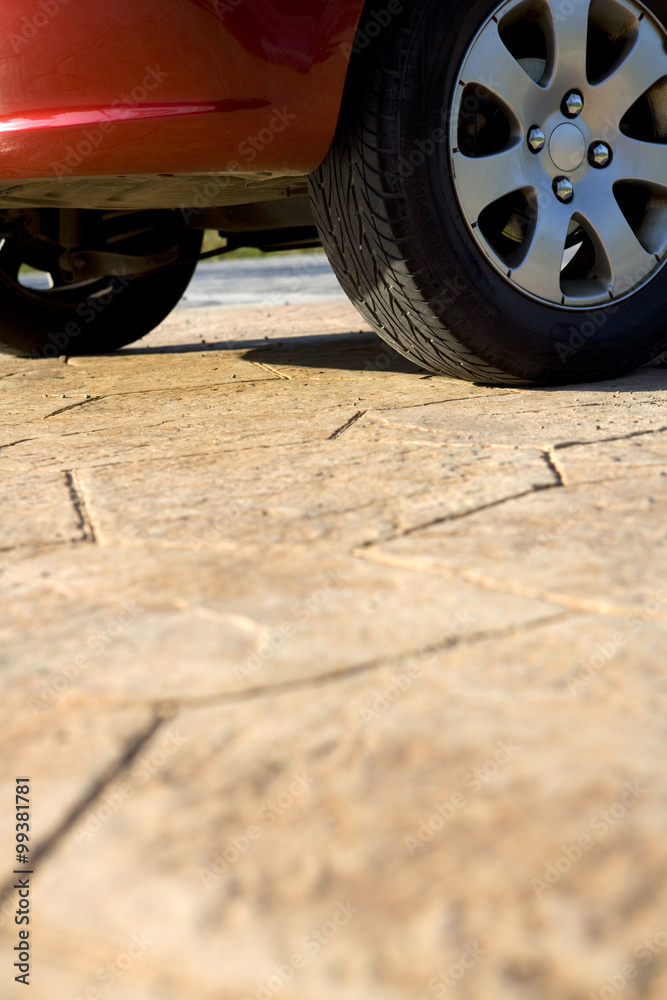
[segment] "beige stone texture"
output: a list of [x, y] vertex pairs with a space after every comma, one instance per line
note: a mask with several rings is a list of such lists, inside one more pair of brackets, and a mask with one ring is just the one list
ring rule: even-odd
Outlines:
[[5, 513], [0, 531], [2, 783], [0, 941], [3, 1000], [29, 995], [11, 976], [18, 929], [14, 923], [14, 777], [32, 777], [31, 1000], [600, 1000], [667, 997], [667, 750], [665, 656], [667, 637], [665, 370], [651, 366], [614, 382], [545, 390], [491, 388], [428, 375], [384, 348], [343, 301], [312, 306], [178, 311], [143, 342], [112, 356], [41, 361], [0, 358], [0, 469]]

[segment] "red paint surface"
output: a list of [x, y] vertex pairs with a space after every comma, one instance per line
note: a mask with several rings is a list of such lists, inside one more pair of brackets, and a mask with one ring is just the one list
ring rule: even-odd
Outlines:
[[347, 59], [363, 0], [4, 0], [0, 52], [0, 179], [140, 173], [279, 171], [298, 174], [308, 172], [322, 161], [334, 133], [347, 65]]

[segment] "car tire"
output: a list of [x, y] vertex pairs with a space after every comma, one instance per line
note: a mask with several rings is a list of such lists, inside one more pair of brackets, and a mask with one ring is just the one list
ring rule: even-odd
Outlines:
[[651, 360], [666, 347], [667, 249], [667, 4], [657, 0], [649, 8], [629, 0], [512, 0], [500, 4], [495, 0], [414, 0], [409, 5], [396, 1], [394, 16], [361, 24], [352, 56], [338, 132], [323, 165], [309, 177], [311, 202], [324, 248], [344, 290], [366, 320], [388, 344], [424, 369], [489, 384], [556, 384], [609, 378]]
[[0, 247], [0, 351], [20, 357], [46, 358], [61, 355], [71, 356], [107, 353], [138, 340], [160, 323], [175, 307], [190, 282], [201, 247], [203, 232], [172, 228], [151, 233], [154, 251], [156, 238], [161, 246], [179, 250], [176, 262], [144, 274], [124, 276], [121, 271], [71, 287], [62, 285], [47, 289], [39, 288], [20, 278], [21, 265], [26, 262], [20, 239], [6, 238]]

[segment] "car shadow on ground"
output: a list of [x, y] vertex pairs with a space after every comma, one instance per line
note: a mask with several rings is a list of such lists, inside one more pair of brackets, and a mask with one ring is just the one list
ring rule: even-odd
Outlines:
[[[284, 337], [221, 341], [125, 348], [121, 353], [139, 355], [191, 353], [232, 350], [243, 351], [244, 360], [278, 368], [283, 367], [308, 369], [315, 373], [332, 369], [339, 370], [412, 374], [421, 378], [438, 378], [399, 355], [372, 332], [306, 335]], [[546, 386], [520, 386], [509, 384], [504, 387], [542, 392], [583, 391], [590, 389], [600, 392], [657, 391], [667, 388], [667, 361], [656, 361], [626, 375], [604, 381]], [[473, 383], [481, 387], [486, 383]], [[496, 384], [493, 388], [504, 388]]]
[[231, 350], [244, 352], [244, 360], [277, 366], [360, 371], [383, 371], [399, 373], [412, 373], [419, 376], [429, 377], [427, 372], [402, 357], [386, 345], [374, 333], [350, 331], [343, 333], [237, 340], [192, 343], [141, 347], [137, 345], [123, 349], [122, 354], [194, 353]]

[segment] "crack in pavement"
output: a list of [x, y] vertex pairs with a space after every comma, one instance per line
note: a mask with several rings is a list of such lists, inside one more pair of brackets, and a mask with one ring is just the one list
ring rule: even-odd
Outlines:
[[[422, 646], [392, 655], [381, 655], [365, 662], [330, 669], [316, 676], [294, 678], [280, 682], [259, 684], [236, 690], [205, 694], [192, 697], [139, 698], [110, 692], [101, 697], [98, 693], [86, 692], [79, 696], [77, 703], [95, 705], [102, 703], [107, 706], [112, 703], [117, 709], [151, 705], [161, 723], [172, 720], [179, 710], [205, 708], [213, 705], [240, 704], [278, 693], [302, 690], [343, 682], [348, 678], [367, 674], [385, 669], [398, 668], [411, 659], [436, 655], [465, 646], [473, 647], [481, 643], [499, 640], [533, 631], [580, 616], [577, 608], [561, 608], [557, 604], [551, 612], [533, 620], [479, 630], [456, 636], [450, 635]], [[95, 798], [100, 796], [108, 784], [117, 779], [124, 768], [118, 767], [105, 781], [99, 780], [96, 785]], [[73, 821], [90, 805], [92, 799], [88, 796], [83, 804], [77, 808]], [[151, 732], [124, 767], [129, 765], [152, 733]], [[63, 825], [63, 833], [69, 827]], [[0, 902], [2, 902], [2, 892], [0, 888]]]
[[556, 480], [555, 486], [559, 487], [565, 487], [566, 485], [563, 473], [561, 471], [548, 450], [541, 451], [541, 454], [547, 466], [553, 474]]
[[[114, 428], [106, 427], [102, 427], [69, 432], [58, 431], [52, 433], [40, 434], [35, 437], [26, 438], [0, 445], [0, 453], [5, 449], [19, 445], [23, 443], [35, 442], [46, 442], [50, 443], [62, 437], [88, 435], [103, 433], [107, 433]], [[142, 424], [142, 431], [154, 429], [170, 422], [171, 421], [163, 421], [157, 424]]]
[[395, 410], [424, 408], [426, 407], [439, 405], [443, 403], [456, 402], [489, 398], [491, 396], [498, 398], [515, 395], [517, 390], [509, 391], [503, 391], [501, 394], [492, 390], [490, 391], [466, 396], [452, 397], [420, 403], [411, 402], [402, 405], [375, 407], [372, 409], [376, 412], [390, 412]]
[[[175, 462], [185, 459], [198, 458], [211, 458], [213, 454], [243, 454], [253, 450], [262, 450], [282, 448], [293, 446], [318, 445], [318, 438], [263, 444], [242, 445], [229, 448], [217, 448], [213, 451], [180, 453], [170, 450], [168, 454], [156, 455], [152, 454], [147, 456], [142, 455], [136, 456], [132, 453], [130, 458], [124, 458], [120, 455], [112, 460], [101, 459], [97, 460], [83, 461], [79, 466], [79, 471], [113, 468], [122, 465], [123, 467], [142, 466], [152, 463], [159, 463], [164, 464], [166, 457]], [[61, 468], [56, 458], [51, 464], [42, 463], [40, 467], [45, 468]], [[142, 446], [136, 445], [137, 450]]]
[[328, 436], [326, 440], [334, 440], [341, 436], [344, 432], [366, 414], [367, 410], [361, 409], [356, 412], [352, 417]]
[[48, 419], [55, 416], [70, 410], [93, 403], [102, 399], [107, 398], [103, 395], [101, 396], [92, 396], [88, 399], [85, 399], [46, 414], [42, 419]]
[[[130, 766], [157, 730], [171, 717], [164, 712], [157, 714], [143, 731], [136, 734], [127, 742], [118, 759], [110, 764], [104, 772], [95, 779], [86, 793], [74, 804], [49, 836], [32, 850], [30, 856], [31, 868], [35, 870], [38, 863], [52, 852], [67, 832], [87, 809], [101, 796], [108, 785], [122, 775]], [[15, 877], [13, 873], [0, 887], [0, 904], [12, 894]]]
[[214, 704], [233, 704], [244, 703], [286, 691], [309, 689], [343, 681], [349, 678], [389, 668], [400, 668], [403, 663], [416, 657], [433, 656], [461, 646], [474, 646], [480, 643], [504, 638], [543, 627], [573, 617], [576, 613], [572, 609], [558, 610], [531, 621], [483, 630], [460, 636], [449, 636], [445, 639], [391, 656], [383, 656], [350, 666], [331, 669], [313, 677], [301, 677], [272, 684], [258, 684], [237, 691], [203, 695], [192, 698], [165, 698], [159, 704], [173, 713], [186, 708], [209, 707]]
[[7, 443], [7, 444], [0, 445], [0, 454], [3, 450], [14, 447], [23, 443], [34, 441], [39, 439], [30, 437], [29, 438], [21, 439]]
[[[53, 440], [54, 436], [59, 437], [89, 435], [103, 433], [115, 430], [115, 426], [103, 426], [103, 427], [67, 432], [60, 431], [41, 436], [33, 440], [39, 440], [48, 441]], [[176, 428], [180, 428], [180, 424], [176, 421], [172, 419], [166, 420], [151, 424], [146, 424], [142, 423], [141, 427], [142, 433], [172, 423]]]
[[63, 540], [55, 543], [45, 542], [32, 542], [28, 544], [21, 544], [5, 546], [0, 547], [0, 554], [12, 552], [26, 552], [39, 551], [46, 547], [52, 547], [52, 545], [68, 545], [73, 544], [68, 540]]
[[73, 548], [88, 543], [81, 539], [68, 539], [64, 538], [45, 541], [35, 541], [0, 547], [0, 554], [12, 552], [30, 555], [41, 552], [44, 550], [55, 549], [61, 551], [63, 547]]
[[78, 526], [82, 535], [81, 541], [96, 543], [96, 534], [90, 513], [85, 499], [84, 490], [77, 477], [76, 472], [69, 470], [64, 470], [64, 474], [65, 484], [69, 493], [69, 497], [78, 520]]
[[518, 493], [506, 496], [470, 509], [444, 515], [400, 531], [380, 539], [370, 540], [364, 543], [359, 547], [358, 551], [381, 544], [386, 544], [438, 525], [463, 519], [535, 493], [563, 487], [562, 481], [550, 484], [535, 485]]
[[612, 443], [618, 441], [628, 440], [637, 437], [645, 436], [653, 434], [661, 434], [667, 431], [667, 426], [663, 426], [659, 428], [631, 432], [627, 434], [614, 436], [586, 441], [569, 441], [557, 443], [552, 446], [553, 450], [559, 450], [568, 449], [574, 447], [581, 447], [590, 446], [603, 443]]
[[224, 381], [182, 386], [163, 386], [151, 389], [128, 390], [120, 392], [110, 392], [99, 395], [62, 408], [45, 415], [42, 419], [48, 419], [74, 408], [107, 399], [113, 399], [128, 396], [140, 396], [159, 393], [169, 393], [178, 392], [183, 393], [200, 392], [207, 389], [216, 390], [226, 387], [232, 389], [241, 384], [248, 385], [267, 382], [276, 382], [285, 380], [277, 376], [273, 379], [265, 380], [251, 377], [230, 379]]

